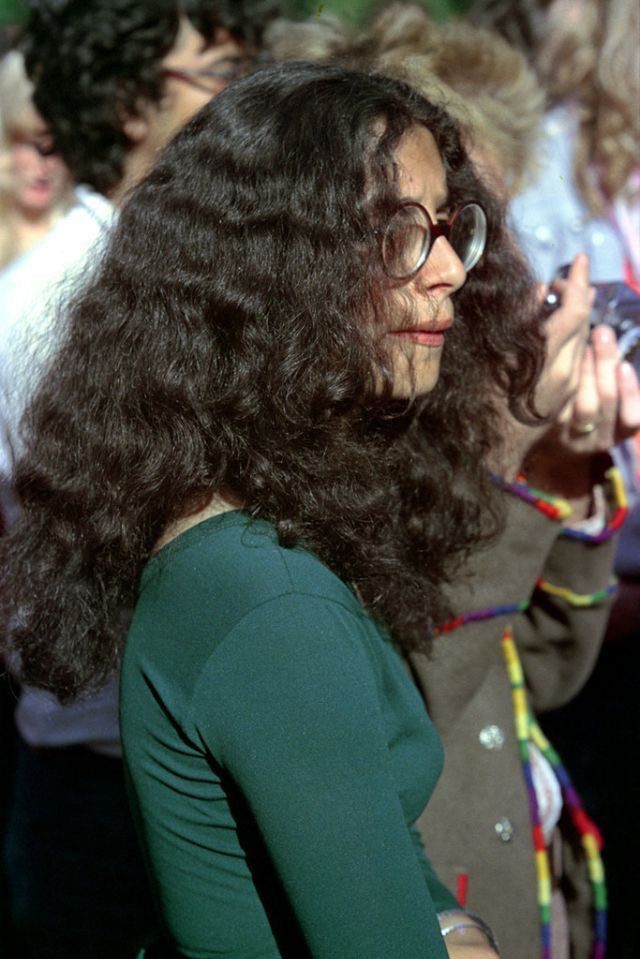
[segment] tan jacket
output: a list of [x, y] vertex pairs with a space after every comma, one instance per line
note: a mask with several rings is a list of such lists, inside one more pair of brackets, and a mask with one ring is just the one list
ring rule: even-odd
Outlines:
[[[598, 653], [608, 611], [608, 603], [585, 609], [570, 608], [564, 601], [537, 595], [527, 613], [467, 625], [436, 639], [433, 656], [412, 655], [410, 667], [445, 746], [445, 769], [419, 825], [429, 858], [443, 881], [455, 892], [457, 872], [465, 872], [469, 878], [467, 909], [480, 915], [495, 931], [504, 959], [541, 959], [541, 942], [530, 813], [514, 728], [511, 692], [500, 641], [506, 623], [512, 622], [533, 709], [538, 711], [558, 707], [572, 698], [588, 678]], [[478, 555], [452, 596], [456, 614], [516, 603], [530, 596], [538, 576], [581, 594], [593, 593], [609, 584], [614, 542], [595, 546], [559, 537], [560, 526], [520, 500], [508, 495], [508, 522], [504, 533], [494, 546]], [[571, 830], [566, 830], [563, 889], [570, 908], [572, 959], [589, 959], [591, 938], [591, 894], [585, 862]]]

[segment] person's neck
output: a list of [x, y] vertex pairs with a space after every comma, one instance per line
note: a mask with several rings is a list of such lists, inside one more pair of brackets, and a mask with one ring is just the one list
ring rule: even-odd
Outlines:
[[10, 229], [15, 239], [14, 249], [18, 255], [26, 252], [47, 235], [51, 229], [61, 217], [66, 210], [62, 207], [41, 212], [36, 212], [15, 207], [10, 216]]
[[225, 496], [215, 493], [207, 500], [205, 504], [195, 511], [179, 518], [168, 525], [154, 546], [153, 552], [156, 552], [187, 530], [207, 519], [241, 508], [241, 504], [233, 501]]
[[108, 193], [108, 198], [117, 209], [121, 209], [125, 202], [129, 193], [137, 184], [149, 172], [151, 165], [149, 158], [145, 152], [132, 146], [126, 155], [123, 165], [123, 175], [121, 181]]

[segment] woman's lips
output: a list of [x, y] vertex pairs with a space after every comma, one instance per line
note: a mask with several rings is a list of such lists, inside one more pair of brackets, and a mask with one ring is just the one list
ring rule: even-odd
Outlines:
[[392, 331], [390, 335], [419, 345], [434, 346], [441, 346], [444, 342], [446, 331], [452, 326], [452, 321], [434, 328], [411, 328], [404, 330]]

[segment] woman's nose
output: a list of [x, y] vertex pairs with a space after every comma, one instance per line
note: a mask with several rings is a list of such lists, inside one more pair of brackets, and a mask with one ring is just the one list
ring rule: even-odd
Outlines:
[[453, 292], [458, 289], [464, 284], [466, 277], [466, 270], [460, 258], [446, 237], [440, 235], [434, 242], [420, 275], [423, 280], [431, 287], [441, 285], [449, 286]]

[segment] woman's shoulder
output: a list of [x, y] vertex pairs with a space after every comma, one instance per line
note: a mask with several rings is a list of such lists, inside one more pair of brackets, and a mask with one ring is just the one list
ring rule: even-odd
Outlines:
[[281, 547], [274, 526], [237, 510], [207, 519], [184, 532], [158, 551], [144, 571], [127, 643], [123, 672], [125, 686], [143, 674], [165, 702], [173, 703], [172, 710], [181, 716], [204, 676], [216, 675], [218, 682], [223, 672], [249, 663], [253, 674], [272, 663], [303, 659], [311, 652], [331, 658], [336, 642], [347, 656], [361, 658], [376, 629], [351, 589], [308, 549]]
[[340, 614], [352, 622], [366, 618], [355, 593], [313, 553], [301, 547], [285, 548], [279, 544], [275, 528], [268, 522], [254, 519], [239, 510], [208, 518], [182, 533], [159, 551], [148, 564], [143, 574], [130, 637], [137, 644], [149, 645], [182, 643], [188, 634], [190, 648], [205, 657], [244, 621], [251, 621], [257, 630], [261, 622], [265, 629], [287, 609], [307, 609], [316, 618], [329, 608], [341, 610]]
[[253, 518], [239, 509], [213, 516], [191, 527], [162, 548], [146, 567], [142, 580], [142, 592], [151, 584], [161, 582], [163, 590], [169, 589], [173, 580], [179, 580], [182, 591], [190, 583], [194, 591], [202, 590], [209, 595], [213, 592], [222, 597], [229, 591], [237, 594], [246, 591], [258, 605], [271, 596], [293, 592], [314, 593], [359, 606], [353, 591], [311, 551], [301, 546], [290, 548], [280, 545], [275, 527], [265, 520]]

